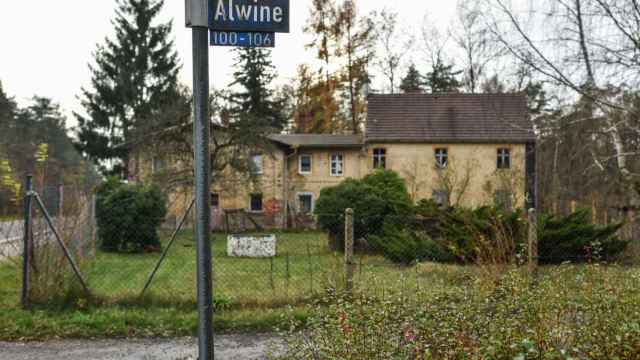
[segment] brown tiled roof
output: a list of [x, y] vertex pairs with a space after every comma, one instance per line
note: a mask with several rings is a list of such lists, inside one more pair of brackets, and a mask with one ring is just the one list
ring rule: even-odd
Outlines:
[[366, 142], [387, 142], [391, 141], [414, 142], [504, 142], [520, 143], [535, 141], [535, 134], [528, 114], [525, 95], [516, 94], [403, 94], [399, 95], [373, 95], [369, 96], [368, 117], [366, 127]]
[[358, 147], [363, 145], [363, 138], [359, 135], [337, 135], [315, 134], [279, 134], [268, 136], [271, 140], [288, 146], [295, 147], [307, 148], [311, 147], [315, 148], [330, 147]]

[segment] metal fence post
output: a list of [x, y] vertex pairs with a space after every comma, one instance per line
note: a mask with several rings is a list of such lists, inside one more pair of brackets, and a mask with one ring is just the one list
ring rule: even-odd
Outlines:
[[57, 214], [58, 220], [58, 226], [60, 226], [61, 220], [63, 215], [63, 211], [64, 191], [64, 184], [60, 183], [57, 188], [57, 192], [58, 192], [57, 196], [58, 204]]
[[29, 269], [31, 258], [30, 260], [31, 234], [31, 210], [32, 206], [31, 204], [33, 188], [33, 175], [27, 175], [26, 182], [24, 200], [24, 211], [23, 256], [23, 270], [22, 287], [21, 302], [23, 307], [26, 308], [29, 306], [29, 289], [30, 273]]
[[528, 232], [528, 269], [530, 274], [535, 275], [538, 269], [538, 244], [537, 221], [537, 215], [535, 209], [530, 209], [528, 213], [528, 225], [529, 223]]
[[346, 285], [345, 289], [348, 295], [351, 295], [353, 290], [353, 277], [354, 273], [353, 269], [354, 261], [353, 263], [354, 249], [354, 209], [348, 208], [345, 212], [345, 275]]

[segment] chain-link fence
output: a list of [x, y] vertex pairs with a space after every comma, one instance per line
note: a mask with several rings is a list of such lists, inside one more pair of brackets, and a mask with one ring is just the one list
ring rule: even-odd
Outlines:
[[[410, 214], [362, 214], [356, 213], [315, 214], [312, 218], [322, 230], [278, 231], [258, 230], [239, 232], [240, 224], [251, 220], [239, 220], [238, 214], [221, 214], [214, 209], [212, 228], [214, 295], [218, 305], [261, 305], [274, 306], [301, 302], [323, 294], [330, 290], [372, 292], [399, 290], [408, 295], [419, 289], [445, 287], [457, 277], [473, 276], [496, 268], [601, 261], [628, 261], [636, 258], [632, 251], [635, 239], [626, 236], [629, 227], [636, 224], [628, 219], [619, 225], [612, 219], [608, 224], [593, 224], [592, 214], [577, 207], [566, 216], [531, 215], [523, 212], [504, 212], [491, 208], [472, 210], [439, 207], [435, 206]], [[75, 302], [88, 297], [100, 304], [122, 303], [165, 305], [196, 304], [196, 249], [193, 230], [193, 202], [189, 195], [164, 198], [158, 226], [150, 226], [147, 221], [153, 209], [141, 211], [135, 206], [152, 206], [130, 194], [112, 200], [111, 206], [100, 208], [98, 196], [81, 188], [57, 186], [54, 195], [42, 196], [36, 191], [28, 192], [23, 203], [31, 209], [20, 217], [0, 222], [0, 279], [5, 289], [5, 297], [19, 298], [22, 284], [26, 283], [25, 302]], [[27, 262], [27, 269], [23, 268], [23, 257]]]
[[[194, 219], [193, 201], [188, 195], [164, 197], [158, 225], [149, 227], [149, 219], [155, 211], [152, 204], [139, 204], [146, 201], [126, 192], [122, 196], [110, 197], [108, 205], [100, 205], [100, 194], [62, 186], [55, 188], [60, 194], [43, 197], [40, 191], [28, 191], [25, 205], [32, 209], [21, 217], [4, 222], [2, 228], [2, 250], [4, 254], [0, 269], [6, 279], [12, 278], [10, 296], [15, 300], [19, 299], [22, 284], [27, 284], [24, 302], [54, 304], [90, 300], [98, 304], [193, 305], [196, 301], [196, 247], [193, 227]], [[343, 255], [329, 250], [327, 234], [317, 231], [249, 231], [238, 234], [237, 230], [251, 224], [251, 220], [239, 220], [238, 214], [220, 214], [213, 212], [212, 217], [219, 217], [212, 224], [213, 267], [215, 299], [219, 305], [262, 305], [273, 306], [296, 303], [313, 297], [342, 281]], [[23, 259], [27, 261], [27, 269], [23, 268]], [[22, 280], [26, 270], [26, 282]]]

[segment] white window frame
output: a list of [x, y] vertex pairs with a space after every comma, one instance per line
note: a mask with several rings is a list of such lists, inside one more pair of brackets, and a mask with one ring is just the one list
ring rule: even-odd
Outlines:
[[315, 194], [311, 192], [298, 192], [297, 194], [296, 192], [297, 207], [298, 213], [303, 213], [300, 198], [302, 196], [310, 196], [311, 198], [311, 210], [310, 214], [314, 213], [315, 207]]
[[[374, 148], [373, 151], [373, 166], [374, 170], [379, 169], [386, 169], [387, 167], [387, 149], [385, 148]], [[376, 166], [376, 163], [380, 163], [381, 162], [385, 165], [383, 166]], [[383, 154], [376, 154], [377, 150], [379, 152], [383, 152]]]
[[[512, 161], [511, 150], [512, 149], [504, 147], [502, 148], [498, 148], [497, 151], [497, 169], [502, 170], [506, 170], [511, 169], [512, 165]], [[502, 167], [501, 164], [501, 160], [502, 162]]]
[[263, 174], [263, 165], [264, 156], [261, 154], [256, 154], [251, 156], [252, 171], [254, 175], [259, 175]]
[[[340, 153], [334, 153], [330, 155], [330, 160], [329, 164], [330, 168], [330, 175], [333, 177], [343, 177], [344, 175], [344, 162], [345, 164], [344, 154]], [[338, 160], [340, 164], [340, 168], [341, 172], [339, 174], [335, 173], [334, 172], [334, 157], [336, 157], [336, 163]]]
[[[306, 153], [301, 153], [303, 154], [299, 154], [298, 161], [298, 173], [301, 175], [310, 175], [312, 174], [313, 164], [313, 158], [312, 154]], [[309, 171], [303, 171], [302, 168], [302, 161], [303, 157], [308, 157], [310, 161], [310, 166]]]
[[[443, 148], [436, 148], [434, 151], [436, 166], [437, 168], [441, 169], [445, 169], [448, 167], [449, 163], [449, 149], [447, 148], [441, 147]], [[441, 162], [444, 157], [444, 163]], [[444, 150], [444, 154], [440, 153]]]

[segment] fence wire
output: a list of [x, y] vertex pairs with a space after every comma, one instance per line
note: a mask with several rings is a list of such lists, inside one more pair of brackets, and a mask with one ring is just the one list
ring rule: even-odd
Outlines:
[[[413, 215], [353, 214], [353, 230], [345, 227], [345, 213], [317, 214], [290, 221], [304, 229], [283, 231], [255, 228], [252, 220], [239, 220], [238, 215], [213, 210], [212, 217], [218, 219], [212, 223], [213, 277], [215, 299], [217, 306], [242, 305], [282, 305], [307, 301], [331, 291], [343, 291], [346, 285], [345, 238], [351, 230], [354, 236], [354, 254], [350, 262], [354, 291], [377, 292], [401, 290], [403, 294], [416, 293], [419, 289], [445, 287], [448, 282], [461, 280], [489, 264], [523, 266], [527, 263], [529, 242], [526, 214], [516, 214], [508, 219], [490, 214], [479, 223], [476, 218], [450, 213], [435, 216]], [[96, 221], [96, 197], [82, 188], [64, 187], [64, 195], [41, 197], [54, 226], [87, 284], [90, 296], [100, 304], [117, 304], [192, 305], [196, 303], [196, 249], [193, 229], [194, 217], [189, 196], [172, 196], [165, 205], [168, 210], [158, 228], [145, 228], [129, 210], [130, 200], [123, 199], [105, 219], [118, 219], [120, 246], [110, 246], [101, 235], [100, 225], [107, 227], [108, 223]], [[81, 284], [39, 207], [34, 204], [31, 213], [29, 298], [33, 302], [77, 301], [84, 297]], [[630, 245], [618, 252], [606, 248], [607, 244], [589, 242], [579, 248], [550, 248], [541, 242], [537, 259], [541, 264], [582, 263], [593, 261], [623, 261], [636, 259], [633, 249], [636, 221], [627, 220], [613, 233]], [[0, 221], [0, 279], [14, 279], [7, 296], [19, 299], [24, 238], [24, 214]], [[158, 244], [149, 238], [149, 233], [157, 235]], [[121, 221], [123, 217], [130, 217], [130, 221]]]

